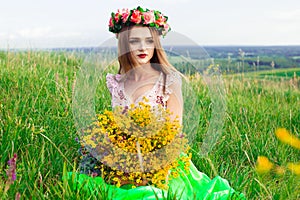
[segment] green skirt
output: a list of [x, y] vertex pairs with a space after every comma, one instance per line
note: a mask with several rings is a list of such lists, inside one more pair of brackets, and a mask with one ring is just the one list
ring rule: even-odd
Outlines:
[[76, 190], [76, 188], [80, 188], [86, 190], [94, 192], [98, 189], [105, 193], [105, 199], [122, 200], [131, 200], [135, 199], [142, 200], [170, 199], [178, 199], [189, 200], [195, 199], [199, 200], [230, 199], [245, 199], [244, 195], [235, 191], [235, 190], [230, 187], [228, 181], [218, 176], [211, 180], [206, 174], [199, 172], [191, 161], [190, 169], [189, 173], [184, 173], [183, 166], [179, 166], [181, 172], [179, 177], [169, 180], [169, 191], [164, 190], [150, 186], [140, 186], [135, 188], [131, 188], [131, 185], [124, 185], [119, 188], [114, 185], [110, 185], [106, 183], [101, 177], [92, 177], [85, 174], [82, 174], [70, 172], [69, 171], [67, 179], [73, 183], [73, 190]]

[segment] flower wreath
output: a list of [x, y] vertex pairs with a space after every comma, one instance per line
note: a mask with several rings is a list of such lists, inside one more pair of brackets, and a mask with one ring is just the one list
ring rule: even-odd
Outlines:
[[165, 36], [171, 29], [168, 23], [167, 24], [168, 17], [164, 15], [159, 11], [154, 10], [144, 9], [139, 6], [138, 7], [131, 10], [130, 10], [123, 8], [122, 10], [118, 9], [118, 12], [114, 13], [114, 12], [111, 13], [111, 17], [109, 21], [109, 31], [115, 33], [119, 33], [123, 27], [127, 26], [138, 25], [150, 27], [154, 27], [158, 30], [161, 35]]

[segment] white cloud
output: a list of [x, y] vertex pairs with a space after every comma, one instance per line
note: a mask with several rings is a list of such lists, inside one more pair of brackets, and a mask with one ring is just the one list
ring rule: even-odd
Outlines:
[[14, 34], [8, 34], [7, 38], [10, 40], [13, 40], [17, 38], [18, 37]]
[[297, 9], [293, 10], [288, 10], [274, 11], [270, 13], [271, 18], [275, 19], [276, 20], [293, 21], [300, 21], [300, 9]]
[[15, 34], [1, 33], [0, 34], [0, 40], [13, 40], [17, 38], [17, 35]]
[[83, 34], [79, 32], [56, 32], [58, 33], [53, 33], [50, 35], [48, 36], [51, 37], [55, 37], [53, 38], [60, 37], [64, 38], [71, 37], [79, 37], [83, 36]]
[[93, 41], [90, 35], [80, 30], [59, 30], [58, 28], [47, 26], [43, 27], [24, 28], [20, 30], [13, 30], [4, 32], [0, 32], [0, 48], [6, 48], [7, 44], [13, 48], [41, 47], [54, 47], [58, 46], [61, 47], [78, 46], [82, 43], [83, 44], [89, 44]]
[[1, 33], [0, 31], [0, 38], [3, 37], [7, 36], [6, 35], [6, 33]]
[[82, 36], [82, 33], [73, 31], [58, 31], [53, 28], [49, 26], [45, 27], [42, 27], [28, 28], [20, 30], [13, 34], [17, 35], [22, 38], [29, 39], [38, 39], [57, 38], [63, 38], [74, 37], [78, 37]]
[[108, 20], [111, 12], [115, 12], [119, 8], [132, 8], [139, 5], [145, 8], [155, 9], [159, 10], [169, 17], [169, 21], [172, 31], [177, 31], [190, 37], [200, 44], [224, 45], [229, 44], [290, 44], [300, 44], [299, 32], [300, 30], [300, 0], [294, 0], [277, 1], [271, 0], [254, 0], [247, 3], [238, 0], [218, 1], [174, 0], [155, 0], [149, 1], [143, 0], [137, 1], [107, 1], [104, 6], [102, 1], [72, 1], [46, 0], [41, 3], [35, 2], [33, 6], [26, 1], [20, 1], [18, 9], [12, 1], [4, 1], [0, 8], [0, 48], [2, 43], [16, 44], [15, 46], [26, 46], [28, 43], [42, 46], [69, 45], [75, 46], [76, 45], [86, 46], [86, 44], [97, 44], [113, 35], [107, 29]]
[[23, 29], [17, 32], [21, 37], [28, 38], [38, 38], [43, 37], [49, 35], [50, 31], [51, 33], [52, 28], [50, 27], [38, 27], [36, 28], [31, 28]]

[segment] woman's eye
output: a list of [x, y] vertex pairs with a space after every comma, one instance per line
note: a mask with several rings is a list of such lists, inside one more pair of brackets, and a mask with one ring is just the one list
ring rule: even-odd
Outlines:
[[138, 41], [136, 40], [130, 40], [129, 43], [134, 44], [138, 43]]
[[151, 44], [155, 42], [151, 39], [152, 40], [147, 40], [147, 43]]

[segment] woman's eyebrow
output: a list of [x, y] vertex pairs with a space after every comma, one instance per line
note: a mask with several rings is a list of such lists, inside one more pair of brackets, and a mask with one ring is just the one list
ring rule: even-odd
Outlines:
[[[142, 39], [139, 37], [131, 37], [128, 39]], [[153, 39], [153, 37], [147, 37], [144, 39]]]

